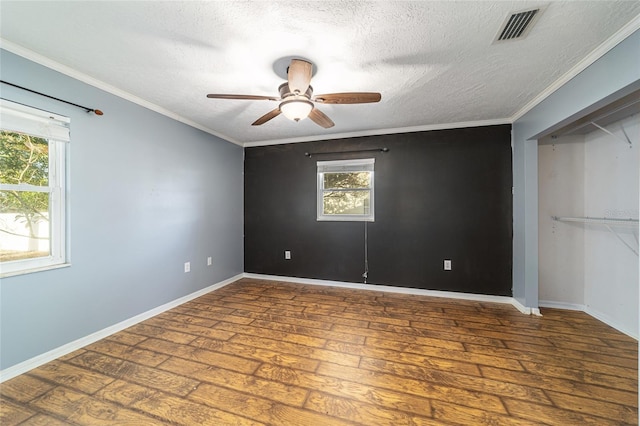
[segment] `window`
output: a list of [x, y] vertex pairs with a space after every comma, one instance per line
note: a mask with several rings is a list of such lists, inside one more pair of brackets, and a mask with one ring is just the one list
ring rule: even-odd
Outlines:
[[14, 275], [64, 264], [66, 259], [65, 206], [65, 162], [67, 143], [69, 139], [69, 118], [0, 99], [0, 275], [5, 276]]
[[374, 221], [374, 165], [375, 159], [365, 159], [330, 161], [317, 161], [317, 220], [322, 221]]

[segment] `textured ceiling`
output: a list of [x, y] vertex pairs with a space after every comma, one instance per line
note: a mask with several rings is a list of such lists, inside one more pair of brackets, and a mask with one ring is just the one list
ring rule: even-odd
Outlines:
[[[640, 1], [573, 1], [373, 2], [351, 1], [281, 2], [277, 1], [175, 2], [30, 2], [0, 1], [0, 36], [15, 48], [31, 51], [134, 96], [235, 143], [251, 145], [277, 141], [323, 139], [350, 134], [369, 134], [473, 122], [507, 122], [620, 29], [639, 20]], [[206, 93], [277, 95], [277, 88], [283, 81], [280, 59], [293, 56], [311, 59], [317, 69], [311, 83], [316, 93], [352, 91], [376, 91], [382, 93], [381, 103], [358, 105], [318, 105], [336, 124], [326, 130], [307, 120], [296, 123], [280, 116], [259, 127], [250, 123], [277, 106], [275, 102], [207, 99]], [[508, 42], [492, 43], [506, 16], [538, 5], [546, 8], [526, 38]]]

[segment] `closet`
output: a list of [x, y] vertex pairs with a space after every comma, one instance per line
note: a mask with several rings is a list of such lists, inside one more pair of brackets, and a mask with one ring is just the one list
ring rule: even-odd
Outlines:
[[639, 264], [638, 259], [638, 231], [640, 180], [640, 91], [631, 94], [577, 119], [538, 141], [538, 169], [539, 306], [581, 310], [638, 339]]

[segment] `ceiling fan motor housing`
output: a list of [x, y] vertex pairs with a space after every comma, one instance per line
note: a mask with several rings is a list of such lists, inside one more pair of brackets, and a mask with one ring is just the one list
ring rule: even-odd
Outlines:
[[305, 93], [300, 95], [296, 95], [295, 93], [292, 93], [287, 82], [281, 84], [278, 89], [281, 97], [284, 100], [289, 97], [294, 96], [304, 97], [310, 100], [313, 92], [313, 90], [312, 86], [309, 86]]

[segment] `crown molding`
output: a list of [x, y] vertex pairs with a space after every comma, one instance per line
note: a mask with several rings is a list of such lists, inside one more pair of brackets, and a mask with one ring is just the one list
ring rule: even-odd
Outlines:
[[102, 81], [78, 71], [68, 66], [61, 64], [31, 50], [2, 38], [0, 38], [0, 48], [8, 51], [43, 66], [58, 72], [126, 100], [182, 123], [242, 147], [242, 143], [228, 136], [201, 125], [193, 121], [162, 107]]
[[519, 110], [509, 119], [512, 124], [519, 119], [547, 98], [565, 84], [587, 68], [636, 31], [640, 29], [640, 15], [638, 15], [604, 42], [597, 47], [589, 54], [563, 75]]
[[452, 129], [498, 125], [507, 124], [513, 124], [509, 118], [474, 121], [425, 125], [397, 128], [368, 130], [311, 136], [248, 142], [244, 143], [243, 147], [253, 147], [294, 143], [331, 140], [357, 137], [370, 136], [427, 131]]
[[435, 124], [396, 128], [368, 130], [330, 134], [246, 142], [242, 142], [204, 126], [155, 104], [50, 59], [42, 55], [7, 40], [0, 38], [0, 48], [4, 49], [39, 64], [134, 103], [192, 127], [242, 147], [253, 147], [348, 138], [439, 130], [507, 124], [512, 124], [523, 116], [569, 81], [587, 68], [613, 48], [640, 28], [640, 15], [638, 15], [595, 49], [587, 56], [520, 109], [510, 117], [488, 120]]

